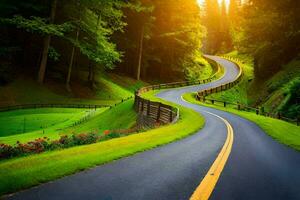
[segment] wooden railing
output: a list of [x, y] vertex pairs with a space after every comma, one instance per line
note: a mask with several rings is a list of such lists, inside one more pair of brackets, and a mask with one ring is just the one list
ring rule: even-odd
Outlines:
[[162, 124], [167, 124], [176, 122], [179, 117], [179, 109], [162, 103], [148, 100], [142, 97], [142, 94], [150, 91], [155, 90], [174, 88], [183, 87], [202, 84], [207, 83], [212, 81], [222, 72], [221, 67], [218, 63], [212, 60], [207, 57], [204, 57], [210, 62], [214, 64], [212, 65], [215, 69], [215, 73], [209, 78], [204, 80], [188, 81], [177, 82], [171, 83], [161, 84], [144, 87], [136, 91], [135, 98], [135, 109], [139, 114], [141, 116], [146, 117], [149, 124], [153, 124], [157, 123]]
[[296, 124], [298, 127], [300, 124], [300, 120], [299, 118], [295, 119], [292, 119], [284, 117], [281, 113], [275, 114], [269, 113], [264, 111], [264, 107], [257, 108], [242, 104], [238, 102], [236, 103], [229, 102], [217, 100], [218, 99], [207, 98], [208, 95], [224, 91], [230, 89], [236, 85], [239, 84], [243, 77], [243, 71], [239, 64], [236, 62], [238, 61], [231, 58], [225, 57], [224, 58], [229, 60], [234, 63], [238, 67], [240, 72], [236, 79], [232, 82], [227, 83], [220, 86], [211, 88], [197, 92], [196, 99], [205, 103], [217, 104], [218, 103], [225, 107], [229, 105], [232, 105], [234, 109], [235, 108], [239, 110], [242, 110], [250, 112], [255, 112], [256, 114], [278, 119], [291, 123]]

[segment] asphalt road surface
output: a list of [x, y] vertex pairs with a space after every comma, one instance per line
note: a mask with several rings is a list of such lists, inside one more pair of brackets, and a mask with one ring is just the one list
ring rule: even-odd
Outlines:
[[229, 121], [234, 130], [234, 142], [230, 156], [210, 199], [225, 200], [259, 200], [278, 199], [282, 200], [300, 199], [300, 153], [280, 144], [269, 137], [255, 124], [235, 115], [214, 109], [191, 104], [186, 102], [181, 99], [182, 94], [216, 86], [233, 81], [239, 73], [238, 69], [233, 63], [218, 57], [210, 57], [224, 66], [226, 75], [220, 80], [207, 84], [179, 89], [172, 89], [159, 93], [158, 97], [193, 109], [203, 115], [206, 119], [206, 124], [204, 128], [194, 135], [182, 140], [148, 151], [125, 158], [48, 183], [12, 195], [7, 199], [26, 199], [30, 200], [39, 199], [58, 199], [113, 200], [182, 200], [189, 199], [204, 177], [223, 146], [227, 136], [226, 126], [222, 120], [208, 112], [218, 115]]

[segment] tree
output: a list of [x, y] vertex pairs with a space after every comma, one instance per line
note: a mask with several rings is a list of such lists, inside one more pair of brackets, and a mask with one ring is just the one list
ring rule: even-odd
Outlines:
[[221, 6], [221, 20], [222, 18], [221, 25], [221, 35], [222, 39], [221, 40], [222, 42], [221, 51], [226, 52], [231, 51], [232, 49], [232, 41], [230, 31], [230, 25], [229, 21], [227, 8], [225, 0], [223, 0]]
[[[65, 9], [69, 10], [68, 16], [74, 21], [76, 28], [75, 38], [69, 38], [69, 40], [73, 45], [67, 74], [66, 85], [67, 89], [70, 90], [70, 84], [75, 52], [77, 49], [90, 60], [90, 73], [89, 75], [92, 87], [94, 84], [94, 80], [95, 66], [100, 66], [106, 68], [113, 68], [115, 63], [121, 61], [121, 54], [116, 49], [116, 45], [111, 42], [110, 39], [114, 32], [121, 31], [126, 24], [122, 21], [123, 16], [122, 7], [128, 6], [128, 4], [122, 1], [112, 0], [103, 1], [89, 0], [78, 0], [76, 6], [71, 7], [69, 2]], [[97, 62], [97, 65], [93, 64]]]
[[[51, 35], [46, 35], [44, 41], [43, 50], [41, 62], [39, 71], [38, 76], [38, 81], [39, 83], [43, 83], [44, 81], [46, 69], [48, 57], [48, 53], [50, 45], [51, 39]], [[51, 8], [51, 12], [49, 22], [49, 24], [53, 24], [54, 22], [56, 12], [57, 0], [52, 0]]]
[[207, 36], [205, 44], [207, 46], [205, 46], [207, 53], [214, 54], [218, 52], [220, 50], [222, 41], [221, 28], [221, 15], [218, 0], [207, 0], [205, 1], [204, 10], [205, 14], [204, 15], [204, 19], [201, 21], [204, 21], [204, 24], [207, 30]]

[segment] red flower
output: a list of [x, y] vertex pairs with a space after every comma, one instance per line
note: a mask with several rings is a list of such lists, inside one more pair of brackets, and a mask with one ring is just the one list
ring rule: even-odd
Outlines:
[[105, 130], [104, 133], [104, 135], [109, 135], [110, 134], [110, 130]]

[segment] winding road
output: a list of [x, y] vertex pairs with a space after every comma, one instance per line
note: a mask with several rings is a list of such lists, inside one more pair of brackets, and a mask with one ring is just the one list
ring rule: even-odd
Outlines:
[[204, 128], [192, 136], [176, 142], [148, 151], [88, 170], [15, 194], [7, 199], [44, 199], [62, 199], [129, 200], [185, 200], [191, 197], [215, 161], [228, 138], [228, 126], [224, 121], [228, 122], [233, 129], [233, 145], [225, 166], [209, 199], [226, 200], [237, 200], [300, 199], [300, 153], [293, 150], [275, 141], [268, 136], [255, 124], [235, 115], [214, 109], [192, 104], [184, 101], [181, 97], [184, 93], [198, 91], [233, 81], [239, 73], [238, 68], [231, 62], [218, 57], [210, 57], [220, 63], [225, 69], [225, 76], [217, 81], [206, 84], [177, 89], [172, 89], [161, 92], [158, 97], [193, 109], [203, 115], [206, 119], [206, 124]]

